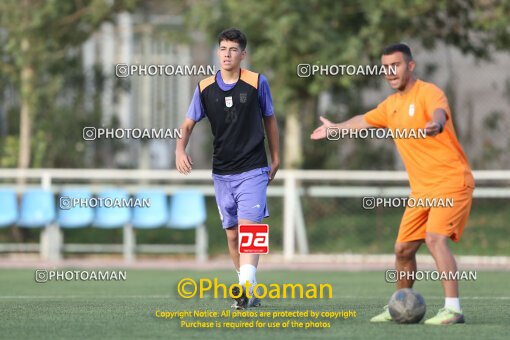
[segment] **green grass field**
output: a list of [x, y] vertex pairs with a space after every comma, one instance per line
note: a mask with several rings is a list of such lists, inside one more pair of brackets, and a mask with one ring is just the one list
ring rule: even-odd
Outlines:
[[[176, 271], [154, 270], [127, 270], [127, 280], [106, 282], [56, 281], [45, 283], [35, 283], [34, 270], [2, 269], [0, 273], [1, 338], [10, 339], [128, 338], [213, 339], [254, 339], [258, 338], [285, 339], [305, 338], [324, 339], [434, 339], [508, 339], [510, 314], [510, 295], [508, 291], [510, 272], [496, 272], [478, 271], [476, 281], [461, 282], [462, 304], [467, 319], [467, 324], [442, 327], [422, 325], [370, 324], [368, 320], [386, 303], [393, 290], [393, 285], [384, 282], [384, 272], [336, 272], [260, 271], [257, 276], [260, 283], [330, 283], [333, 287], [333, 298], [315, 300], [295, 299], [263, 300], [263, 307], [252, 310], [261, 311], [293, 311], [298, 310], [329, 311], [356, 310], [357, 318], [330, 320], [330, 328], [309, 330], [299, 329], [267, 328], [234, 330], [230, 329], [181, 329], [178, 319], [162, 319], [154, 316], [156, 311], [228, 310], [232, 301], [223, 299], [215, 299], [208, 295], [202, 299], [195, 298], [187, 300], [178, 297], [176, 289], [179, 280], [186, 277], [218, 279], [222, 283], [229, 284], [233, 278], [233, 271]], [[418, 282], [415, 288], [423, 294], [427, 303], [427, 317], [432, 316], [442, 304], [441, 290], [439, 282]], [[276, 319], [283, 322], [290, 318]]]

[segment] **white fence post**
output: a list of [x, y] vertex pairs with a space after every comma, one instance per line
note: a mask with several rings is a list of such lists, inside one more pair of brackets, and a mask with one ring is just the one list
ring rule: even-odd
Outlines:
[[283, 231], [283, 252], [285, 261], [292, 261], [295, 253], [295, 219], [296, 197], [297, 193], [296, 186], [296, 179], [295, 170], [287, 170], [285, 174], [284, 185], [284, 189], [285, 193], [284, 198]]
[[129, 222], [128, 224], [124, 225], [123, 234], [123, 256], [125, 261], [128, 262], [132, 262], [135, 258], [135, 251], [136, 243], [135, 234], [132, 226]]
[[295, 202], [295, 209], [296, 227], [296, 231], [298, 250], [300, 255], [305, 255], [309, 253], [309, 248], [306, 230], [306, 226], [304, 218], [304, 214], [303, 209], [301, 203], [300, 190], [296, 190], [297, 195], [295, 197], [296, 201]]
[[62, 259], [62, 254], [61, 249], [62, 245], [62, 241], [63, 236], [60, 229], [58, 225], [53, 223], [43, 228], [45, 229], [41, 232], [40, 241], [40, 255], [42, 259], [47, 260], [54, 261], [58, 261]]
[[207, 261], [208, 257], [208, 236], [206, 227], [204, 224], [200, 224], [202, 225], [197, 226], [196, 233], [196, 259], [198, 263], [203, 263]]
[[[46, 260], [57, 261], [62, 259], [62, 251], [63, 236], [61, 231], [57, 223], [53, 222], [48, 225], [42, 230], [40, 238], [40, 254], [41, 258]], [[51, 173], [47, 172], [43, 172], [41, 176], [41, 185], [42, 189], [46, 190], [51, 191], [52, 181]]]

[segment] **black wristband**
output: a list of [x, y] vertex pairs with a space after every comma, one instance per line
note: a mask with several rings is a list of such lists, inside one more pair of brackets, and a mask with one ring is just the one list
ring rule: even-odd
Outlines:
[[440, 133], [442, 133], [444, 129], [444, 125], [440, 123], [438, 123], [440, 127], [439, 132]]

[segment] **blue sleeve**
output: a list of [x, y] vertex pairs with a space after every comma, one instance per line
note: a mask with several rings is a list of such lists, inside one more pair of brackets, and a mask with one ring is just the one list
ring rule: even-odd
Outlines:
[[186, 116], [188, 118], [196, 122], [200, 121], [201, 119], [205, 117], [205, 112], [202, 105], [200, 97], [198, 85], [197, 88], [196, 88]]
[[274, 113], [272, 98], [268, 82], [265, 76], [261, 74], [259, 81], [259, 87], [258, 96], [259, 102], [263, 116], [272, 116]]

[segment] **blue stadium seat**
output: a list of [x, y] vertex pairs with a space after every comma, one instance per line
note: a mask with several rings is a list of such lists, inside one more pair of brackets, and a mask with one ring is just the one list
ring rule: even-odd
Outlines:
[[197, 262], [204, 262], [207, 260], [208, 238], [207, 229], [205, 225], [206, 217], [206, 209], [204, 196], [200, 191], [194, 190], [183, 190], [174, 193], [170, 200], [169, 219], [167, 226], [171, 228], [180, 229], [193, 229], [196, 231], [195, 238], [195, 250]]
[[61, 228], [81, 228], [92, 224], [94, 217], [94, 209], [91, 207], [78, 205], [66, 210], [65, 204], [68, 198], [71, 199], [79, 199], [88, 200], [92, 197], [92, 193], [88, 190], [84, 189], [67, 189], [61, 192], [58, 210], [58, 222]]
[[0, 189], [0, 228], [9, 226], [13, 224], [17, 221], [18, 217], [18, 207], [16, 193], [11, 189]]
[[22, 199], [20, 218], [18, 222], [18, 226], [29, 228], [40, 228], [45, 226], [54, 221], [56, 216], [55, 207], [55, 199], [52, 192], [40, 189], [30, 189], [24, 192]]
[[[96, 227], [109, 229], [114, 228], [118, 228], [122, 227], [130, 222], [131, 216], [130, 208], [126, 207], [107, 207], [104, 206], [96, 208], [96, 214], [95, 219], [93, 225]], [[129, 199], [128, 194], [124, 190], [118, 189], [108, 189], [99, 193], [98, 197], [103, 199], [107, 198], [116, 199]]]
[[194, 190], [183, 190], [174, 193], [170, 200], [170, 207], [168, 227], [178, 229], [188, 229], [197, 228], [205, 222], [206, 218], [206, 209], [204, 196], [200, 191]]
[[168, 220], [168, 212], [167, 207], [168, 207], [166, 194], [162, 191], [156, 190], [143, 190], [145, 191], [140, 191], [136, 194], [135, 199], [139, 199], [141, 201], [145, 199], [150, 199], [150, 207], [134, 207], [133, 210], [132, 224], [134, 228], [144, 229], [157, 228], [165, 225]]

